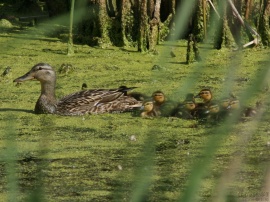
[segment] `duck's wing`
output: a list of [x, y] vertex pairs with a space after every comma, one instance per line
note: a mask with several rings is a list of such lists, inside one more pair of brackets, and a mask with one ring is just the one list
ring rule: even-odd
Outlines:
[[112, 101], [108, 102], [95, 102], [87, 104], [78, 105], [61, 105], [57, 107], [57, 113], [63, 115], [77, 115], [92, 114], [113, 113], [119, 113], [123, 112], [132, 111], [135, 109], [139, 109], [142, 105], [142, 102], [128, 96], [121, 96], [121, 97]]
[[128, 96], [122, 96], [117, 99], [111, 102], [107, 103], [99, 103], [93, 108], [96, 108], [97, 111], [101, 111], [113, 113], [125, 112], [132, 111], [138, 109], [140, 109], [142, 105], [142, 101], [139, 101], [132, 97]]
[[60, 99], [57, 105], [57, 113], [64, 115], [74, 115], [93, 114], [118, 111], [120, 112], [129, 110], [137, 106], [141, 106], [141, 102], [139, 102], [133, 98], [124, 95], [126, 89], [97, 89], [93, 90], [86, 90], [77, 92], [64, 97]]
[[98, 102], [100, 101], [104, 102], [108, 102], [116, 99], [122, 95], [123, 95], [123, 92], [122, 92], [117, 89], [95, 89], [93, 90], [85, 90], [73, 93], [64, 97], [59, 100], [59, 104], [63, 104], [76, 103], [80, 105]]

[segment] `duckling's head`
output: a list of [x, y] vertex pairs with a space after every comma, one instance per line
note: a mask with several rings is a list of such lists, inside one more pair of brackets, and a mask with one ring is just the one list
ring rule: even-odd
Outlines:
[[235, 99], [231, 100], [229, 104], [228, 109], [236, 110], [240, 108], [240, 101], [238, 99]]
[[201, 90], [195, 97], [196, 98], [200, 98], [205, 102], [207, 102], [211, 100], [212, 98], [212, 93], [210, 89], [209, 88], [205, 88]]
[[220, 100], [220, 107], [224, 109], [227, 109], [230, 103], [231, 99], [227, 98], [224, 98]]
[[31, 70], [24, 75], [14, 80], [14, 82], [20, 83], [21, 82], [28, 81], [26, 80], [31, 80], [35, 79], [41, 82], [42, 83], [48, 83], [52, 82], [55, 83], [56, 77], [55, 72], [52, 67], [48, 64], [44, 63], [39, 63], [34, 66], [33, 66]]
[[155, 91], [152, 95], [152, 97], [156, 104], [160, 105], [164, 103], [165, 101], [165, 96], [163, 92], [161, 91]]
[[186, 110], [191, 111], [195, 109], [196, 107], [196, 105], [194, 101], [192, 100], [186, 100], [184, 101], [185, 109], [188, 109]]
[[154, 105], [153, 101], [145, 101], [142, 106], [142, 110], [146, 112], [151, 112], [153, 110], [154, 106]]

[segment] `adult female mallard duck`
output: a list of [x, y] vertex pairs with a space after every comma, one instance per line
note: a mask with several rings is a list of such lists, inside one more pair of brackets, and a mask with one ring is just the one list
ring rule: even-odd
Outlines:
[[18, 83], [30, 80], [35, 79], [41, 82], [41, 94], [35, 106], [35, 113], [40, 114], [44, 113], [47, 114], [73, 115], [96, 114], [110, 112], [121, 112], [130, 111], [141, 107], [142, 103], [133, 98], [128, 96], [124, 96], [125, 92], [134, 89], [132, 88], [102, 89], [96, 89], [79, 91], [72, 94], [68, 95], [57, 101], [55, 94], [56, 76], [55, 72], [52, 67], [48, 64], [44, 63], [39, 63], [34, 66], [29, 72], [13, 81]]

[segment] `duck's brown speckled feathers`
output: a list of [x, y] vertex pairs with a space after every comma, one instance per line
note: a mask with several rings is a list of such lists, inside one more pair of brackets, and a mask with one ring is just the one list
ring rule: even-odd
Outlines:
[[108, 89], [110, 90], [102, 89], [98, 89], [96, 90], [86, 90], [74, 93], [67, 96], [59, 100], [57, 104], [57, 108], [56, 113], [66, 115], [66, 113], [70, 115], [96, 114], [110, 112], [119, 112], [130, 111], [135, 108], [141, 107], [141, 102], [139, 102], [133, 98], [128, 96], [124, 96], [124, 92], [120, 89]]
[[131, 97], [125, 95], [126, 92], [133, 89], [135, 87], [129, 88], [123, 87], [115, 89], [96, 89], [79, 91], [72, 94], [68, 95], [57, 101], [55, 95], [55, 89], [56, 77], [55, 72], [51, 66], [45, 63], [39, 63], [34, 66], [29, 72], [22, 76], [14, 80], [14, 82], [23, 82], [28, 80], [35, 79], [39, 80], [41, 84], [41, 94], [36, 104], [35, 109], [35, 113], [44, 113], [64, 115], [73, 115], [96, 114], [110, 112], [121, 112], [130, 111], [141, 106], [143, 103]]

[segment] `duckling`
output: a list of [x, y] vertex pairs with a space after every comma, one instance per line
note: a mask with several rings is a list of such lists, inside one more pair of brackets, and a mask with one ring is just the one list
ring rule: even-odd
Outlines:
[[219, 102], [219, 118], [222, 119], [226, 118], [229, 114], [230, 113], [229, 106], [230, 103], [232, 98], [230, 97], [226, 97], [222, 98]]
[[216, 122], [220, 121], [220, 107], [217, 103], [213, 102], [211, 102], [208, 107], [208, 110], [205, 112], [208, 114], [207, 117], [207, 121], [211, 123], [218, 123]]
[[99, 89], [85, 90], [73, 93], [64, 97], [57, 101], [55, 94], [56, 76], [54, 69], [48, 64], [44, 63], [38, 63], [28, 72], [24, 75], [14, 80], [14, 82], [20, 83], [29, 80], [35, 79], [41, 82], [41, 93], [39, 98], [36, 103], [35, 108], [35, 113], [40, 114], [75, 115], [94, 114], [131, 111], [132, 110], [142, 106], [142, 102], [135, 99], [131, 97], [124, 95], [126, 91], [131, 90], [135, 88]]
[[143, 104], [142, 108], [141, 109], [143, 110], [140, 115], [141, 117], [145, 118], [156, 117], [160, 115], [160, 112], [155, 108], [154, 103], [152, 100], [146, 100], [148, 101], [144, 101]]
[[199, 98], [204, 102], [200, 103], [197, 103], [197, 108], [196, 106], [197, 112], [197, 117], [200, 119], [204, 119], [208, 116], [207, 111], [208, 113], [208, 108], [210, 105], [212, 101], [213, 96], [211, 90], [209, 88], [205, 88], [201, 90], [195, 97], [195, 98]]
[[174, 102], [165, 98], [165, 94], [162, 91], [158, 90], [152, 93], [152, 98], [154, 102], [154, 106], [160, 111], [161, 115], [167, 117], [172, 116], [173, 112], [174, 112], [176, 107], [177, 107], [177, 104]]
[[174, 112], [173, 111], [173, 116], [174, 116], [185, 119], [194, 119], [196, 118], [196, 114], [197, 110], [196, 109], [196, 105], [194, 97], [194, 94], [190, 93], [188, 95], [187, 93], [185, 100], [177, 106]]
[[165, 103], [165, 96], [163, 92], [159, 90], [154, 92], [153, 91], [152, 97], [155, 102], [155, 106], [159, 107], [158, 108]]
[[236, 111], [241, 110], [241, 117], [242, 119], [248, 117], [253, 117], [257, 115], [257, 110], [258, 108], [256, 109], [252, 107], [245, 107], [241, 106], [240, 101], [236, 98], [234, 98], [234, 99], [230, 101], [228, 108], [230, 111], [230, 115]]
[[195, 97], [196, 98], [201, 98], [203, 101], [203, 106], [207, 106], [206, 107], [210, 104], [213, 97], [211, 90], [209, 88], [205, 88], [201, 90]]

